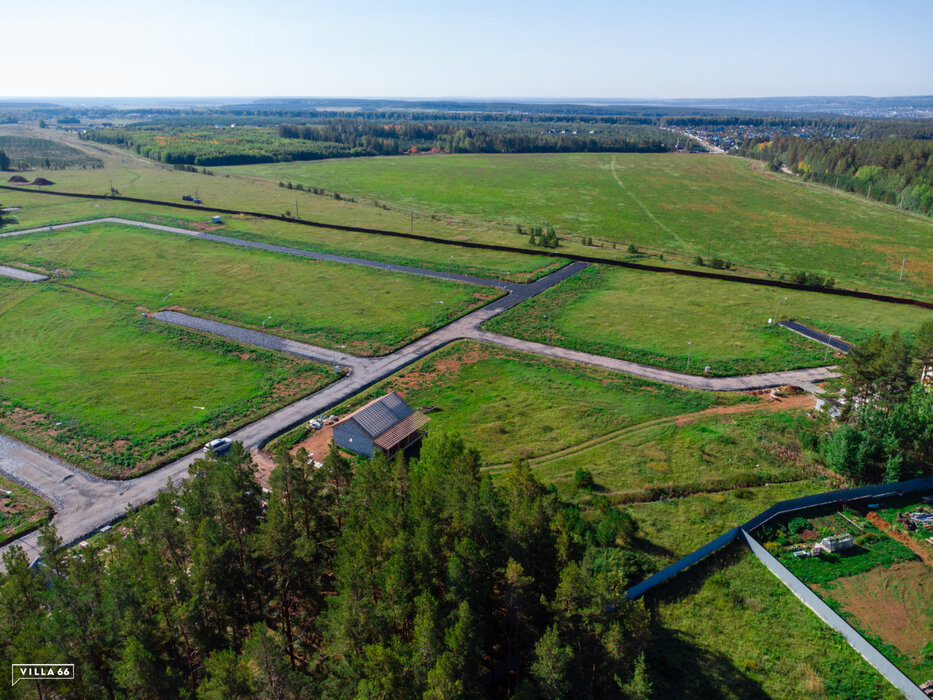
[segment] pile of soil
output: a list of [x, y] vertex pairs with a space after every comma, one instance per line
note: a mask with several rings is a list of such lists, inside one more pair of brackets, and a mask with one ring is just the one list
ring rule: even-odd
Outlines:
[[28, 181], [27, 179], [23, 177], [18, 175], [13, 175], [15, 176], [10, 177], [8, 181], [8, 182], [15, 183], [27, 183]]
[[42, 186], [54, 185], [55, 183], [51, 181], [41, 177], [37, 177], [31, 184], [35, 185]]

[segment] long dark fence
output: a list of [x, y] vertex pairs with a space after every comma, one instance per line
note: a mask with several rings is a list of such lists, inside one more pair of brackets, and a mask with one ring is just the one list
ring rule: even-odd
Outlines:
[[902, 482], [866, 486], [832, 491], [779, 502], [746, 522], [710, 542], [627, 590], [626, 595], [630, 598], [636, 598], [734, 541], [739, 536], [741, 529], [750, 532], [767, 523], [774, 518], [793, 512], [831, 504], [843, 505], [848, 501], [867, 498], [881, 498], [911, 493], [933, 490], [933, 476]]
[[933, 303], [915, 299], [851, 289], [818, 287], [777, 280], [740, 275], [733, 275], [703, 270], [685, 269], [631, 262], [601, 257], [564, 253], [469, 241], [456, 241], [432, 236], [388, 230], [313, 221], [266, 213], [129, 197], [118, 195], [104, 195], [32, 189], [0, 184], [0, 189], [28, 193], [37, 193], [45, 195], [102, 200], [111, 200], [153, 205], [193, 211], [204, 211], [232, 215], [242, 215], [318, 228], [401, 238], [464, 248], [486, 250], [542, 257], [554, 256], [575, 261], [612, 266], [637, 270], [771, 287], [915, 306], [933, 310]]
[[799, 599], [827, 624], [841, 634], [849, 645], [859, 653], [890, 682], [910, 699], [923, 700], [926, 696], [910, 679], [785, 567], [752, 537], [750, 532], [775, 518], [806, 509], [833, 504], [843, 505], [853, 500], [880, 499], [933, 490], [933, 476], [908, 481], [838, 490], [779, 502], [741, 525], [727, 532], [626, 591], [627, 598], [637, 598], [739, 538], [744, 541], [759, 560]]

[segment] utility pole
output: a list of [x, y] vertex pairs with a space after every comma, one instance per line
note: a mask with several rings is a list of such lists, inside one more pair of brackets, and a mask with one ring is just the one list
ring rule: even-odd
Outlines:
[[413, 210], [411, 210], [410, 213], [410, 232], [413, 232]]
[[708, 261], [711, 257], [711, 237], [709, 237], [708, 240], [708, 252], [707, 259]]
[[194, 421], [196, 432], [196, 442], [200, 443], [196, 409], [197, 410], [205, 410], [205, 407], [201, 406], [196, 406], [196, 404], [193, 408]]
[[691, 357], [692, 345], [692, 341], [688, 341], [688, 356], [687, 361], [686, 372], [689, 372], [690, 363]]
[[301, 218], [299, 217], [298, 208], [298, 201], [296, 198], [295, 206], [295, 210], [296, 214], [295, 217], [297, 219]]
[[906, 262], [906, 255], [902, 260], [902, 264], [900, 272], [899, 281], [903, 280], [904, 267]]

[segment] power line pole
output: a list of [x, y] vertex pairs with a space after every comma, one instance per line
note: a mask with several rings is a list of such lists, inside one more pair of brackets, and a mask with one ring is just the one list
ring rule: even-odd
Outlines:
[[906, 261], [906, 255], [902, 260], [902, 264], [900, 272], [899, 281], [902, 281], [903, 277], [904, 269]]

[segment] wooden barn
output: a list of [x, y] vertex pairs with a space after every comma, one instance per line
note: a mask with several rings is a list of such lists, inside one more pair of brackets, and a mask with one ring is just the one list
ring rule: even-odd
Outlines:
[[415, 411], [394, 391], [369, 403], [342, 419], [333, 426], [333, 439], [337, 446], [349, 452], [371, 457], [379, 450], [389, 457], [420, 440], [424, 433], [423, 429], [429, 420], [424, 414]]

